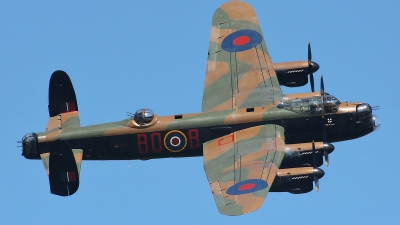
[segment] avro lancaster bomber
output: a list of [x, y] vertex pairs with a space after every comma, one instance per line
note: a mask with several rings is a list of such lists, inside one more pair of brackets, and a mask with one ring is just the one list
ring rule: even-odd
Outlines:
[[[319, 188], [319, 180], [325, 173], [320, 167], [324, 160], [328, 165], [330, 153], [335, 149], [331, 143], [359, 138], [372, 132], [380, 126], [378, 118], [372, 114], [373, 108], [367, 103], [352, 103], [344, 102], [325, 92], [322, 78], [319, 92], [314, 91], [314, 74], [320, 66], [312, 61], [310, 45], [308, 49], [308, 60], [295, 62], [273, 63], [268, 52], [254, 9], [247, 3], [234, 1], [224, 4], [213, 15], [201, 113], [162, 116], [156, 115], [149, 109], [140, 109], [122, 121], [81, 127], [76, 96], [69, 76], [63, 71], [55, 71], [50, 78], [49, 89], [49, 120], [45, 132], [29, 133], [23, 137], [23, 156], [28, 159], [41, 159], [49, 178], [50, 190], [52, 194], [63, 196], [72, 195], [78, 190], [82, 160], [124, 160], [137, 159], [142, 160], [172, 157], [184, 157], [203, 156], [206, 175], [219, 212], [228, 215], [239, 215], [251, 212], [259, 208], [269, 192], [287, 192], [295, 194], [306, 193]], [[311, 93], [283, 94], [279, 86], [298, 87], [311, 83]]]

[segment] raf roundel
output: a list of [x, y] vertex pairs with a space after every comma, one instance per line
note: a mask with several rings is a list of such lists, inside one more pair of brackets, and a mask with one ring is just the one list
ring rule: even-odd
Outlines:
[[266, 181], [259, 179], [250, 179], [248, 180], [242, 181], [233, 185], [227, 189], [226, 193], [230, 195], [240, 195], [255, 192], [264, 189], [268, 187], [268, 183]]
[[187, 144], [187, 138], [184, 133], [178, 130], [172, 130], [165, 135], [164, 140], [164, 144], [167, 150], [168, 150], [175, 153], [178, 152], [182, 151], [186, 146]]
[[252, 48], [258, 45], [262, 42], [262, 38], [261, 34], [256, 31], [247, 29], [245, 30], [241, 30], [234, 32], [230, 34], [222, 41], [221, 45], [222, 49], [228, 52], [239, 52], [247, 50]]

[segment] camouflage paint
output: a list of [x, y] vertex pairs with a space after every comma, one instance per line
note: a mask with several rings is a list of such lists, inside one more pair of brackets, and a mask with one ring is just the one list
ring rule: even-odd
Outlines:
[[[23, 155], [29, 159], [42, 159], [46, 171], [49, 176], [52, 193], [65, 196], [73, 194], [79, 188], [79, 176], [82, 160], [105, 160], [148, 159], [170, 157], [187, 157], [204, 155], [204, 167], [218, 210], [224, 215], [239, 215], [251, 212], [260, 207], [269, 191], [283, 191], [297, 194], [311, 191], [313, 187], [312, 183], [323, 176], [324, 172], [316, 167], [321, 166], [324, 146], [328, 142], [343, 141], [360, 137], [373, 131], [375, 127], [371, 112], [367, 111], [367, 116], [360, 120], [357, 108], [363, 103], [341, 103], [335, 112], [316, 114], [306, 111], [281, 106], [289, 105], [299, 99], [322, 99], [321, 94], [316, 92], [286, 95], [282, 95], [279, 81], [291, 82], [292, 75], [307, 76], [310, 71], [307, 61], [272, 64], [254, 9], [248, 3], [234, 1], [224, 4], [216, 11], [213, 18], [201, 113], [165, 116], [156, 115], [149, 124], [137, 124], [133, 118], [111, 123], [80, 127], [78, 106], [72, 84], [67, 74], [62, 71], [54, 72], [50, 81], [49, 94], [49, 110], [50, 118], [45, 132], [25, 136], [23, 142]], [[53, 177], [54, 171], [67, 175]], [[316, 141], [313, 150], [311, 141]]]

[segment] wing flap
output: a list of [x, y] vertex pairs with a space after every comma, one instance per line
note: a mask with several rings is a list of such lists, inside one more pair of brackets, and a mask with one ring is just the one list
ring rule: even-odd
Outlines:
[[228, 215], [239, 215], [248, 213], [257, 209], [261, 206], [278, 171], [279, 166], [284, 156], [284, 143], [283, 128], [276, 125], [261, 125], [234, 132], [225, 136], [209, 141], [203, 144], [204, 167], [216, 204], [220, 213]]

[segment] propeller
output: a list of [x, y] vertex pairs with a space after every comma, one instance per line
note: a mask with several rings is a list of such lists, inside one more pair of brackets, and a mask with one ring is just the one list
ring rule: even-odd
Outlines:
[[314, 181], [317, 193], [319, 190], [319, 180], [317, 176], [314, 176]]
[[[326, 149], [325, 151], [325, 147], [323, 151], [323, 152], [326, 165], [327, 166], [329, 166], [329, 155], [327, 151]], [[323, 126], [324, 124], [323, 131], [323, 143], [327, 143], [326, 127], [324, 123]]]
[[[324, 89], [324, 85], [323, 76], [321, 75], [320, 89], [321, 101], [322, 115], [322, 119], [324, 119], [325, 112], [324, 103], [324, 93], [325, 95]], [[324, 126], [325, 128], [325, 125]]]
[[323, 76], [321, 76], [321, 83], [320, 86], [321, 84], [320, 90], [321, 94], [321, 98], [323, 96], [325, 92], [324, 91], [324, 83]]
[[[312, 143], [312, 147], [313, 163], [313, 167], [314, 169], [317, 168], [317, 157], [316, 159], [317, 155], [316, 157], [315, 144], [313, 139]], [[314, 182], [317, 193], [319, 190], [319, 178], [316, 176], [314, 176]]]
[[311, 46], [309, 42], [308, 45], [308, 70], [310, 73], [310, 79], [311, 89], [313, 93], [315, 91], [314, 84], [314, 78], [313, 73], [317, 71], [319, 69], [319, 65], [315, 62], [312, 61], [312, 59]]
[[[311, 64], [312, 60], [311, 62], [312, 58], [311, 47], [310, 43], [308, 43], [308, 67], [311, 68]], [[314, 78], [313, 73], [310, 73], [310, 79], [311, 89], [313, 93], [315, 89], [314, 88]]]
[[[322, 107], [323, 113], [322, 117], [323, 121], [323, 131], [322, 129], [323, 135], [323, 143], [327, 143], [327, 139], [326, 128], [324, 118], [325, 113], [323, 97], [325, 93], [324, 90], [324, 83], [323, 76], [321, 76], [321, 80], [320, 85], [321, 85], [320, 90], [322, 101]], [[329, 166], [329, 155], [328, 153], [324, 148], [323, 152], [326, 165]]]

